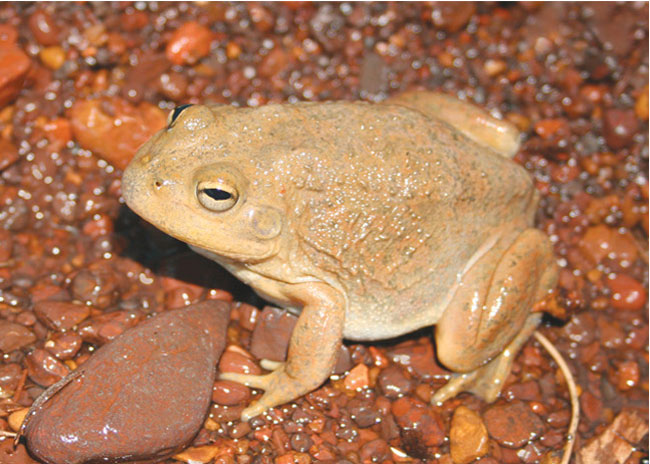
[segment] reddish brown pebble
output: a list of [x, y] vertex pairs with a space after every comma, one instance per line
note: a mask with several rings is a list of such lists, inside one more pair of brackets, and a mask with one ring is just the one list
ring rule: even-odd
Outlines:
[[613, 149], [620, 149], [626, 147], [631, 142], [634, 135], [637, 131], [639, 123], [633, 110], [624, 110], [613, 108], [606, 111], [603, 116], [603, 134], [608, 145]]
[[389, 398], [397, 398], [411, 392], [413, 388], [413, 383], [404, 373], [401, 367], [397, 365], [393, 365], [383, 370], [382, 370], [378, 377], [379, 385], [384, 395]]
[[403, 397], [396, 400], [391, 406], [391, 410], [400, 428], [411, 436], [416, 437], [425, 446], [439, 446], [445, 441], [445, 433], [442, 420], [430, 405], [425, 404], [411, 397]]
[[0, 440], [0, 463], [5, 464], [40, 464], [30, 457], [24, 445], [20, 444], [14, 446], [13, 440], [9, 439]]
[[6, 353], [21, 348], [30, 344], [36, 340], [34, 333], [29, 329], [23, 325], [5, 320], [0, 320], [0, 351]]
[[347, 407], [354, 422], [361, 428], [366, 428], [380, 422], [382, 418], [381, 413], [372, 401], [357, 398], [353, 398], [348, 402]]
[[34, 37], [41, 45], [48, 46], [58, 45], [59, 41], [59, 35], [60, 31], [51, 15], [47, 12], [41, 9], [39, 9], [30, 15], [28, 21], [28, 25]]
[[632, 263], [636, 258], [638, 253], [638, 249], [630, 233], [618, 231], [603, 224], [588, 228], [583, 238], [579, 243], [579, 247], [584, 256], [590, 259], [593, 265], [599, 264], [607, 257], [623, 262]]
[[157, 107], [148, 103], [144, 103], [134, 106], [124, 100], [115, 97], [111, 98], [88, 100], [77, 100], [68, 112], [71, 122], [73, 135], [82, 146], [108, 161], [120, 169], [124, 169], [133, 156], [136, 150], [156, 132], [166, 126], [166, 115]]
[[475, 412], [464, 406], [459, 406], [454, 412], [451, 423], [450, 434], [450, 452], [452, 460], [456, 464], [467, 464], [488, 453], [489, 449], [489, 440], [486, 428], [479, 415]]
[[174, 32], [166, 47], [166, 55], [169, 60], [176, 65], [193, 64], [210, 53], [210, 45], [214, 35], [209, 29], [194, 21], [191, 21], [184, 24]]
[[30, 67], [30, 61], [26, 54], [17, 46], [5, 41], [0, 41], [0, 63], [3, 63], [0, 67], [0, 109], [8, 104], [17, 96], [21, 89], [26, 75]]
[[291, 446], [295, 451], [302, 452], [307, 452], [312, 445], [313, 445], [313, 441], [307, 433], [299, 432], [292, 435], [290, 441]]
[[638, 363], [634, 361], [625, 361], [619, 365], [617, 371], [616, 375], [618, 379], [617, 386], [619, 390], [625, 391], [635, 387], [639, 383], [640, 375], [640, 371]]
[[602, 414], [603, 404], [602, 400], [589, 391], [584, 391], [580, 396], [580, 405], [581, 413], [590, 421], [594, 422], [598, 420]]
[[16, 363], [0, 364], [0, 398], [11, 396], [18, 385], [22, 373], [22, 369], [20, 365]]
[[539, 386], [537, 382], [531, 380], [525, 382], [509, 385], [501, 394], [509, 401], [516, 399], [527, 401], [536, 401], [540, 402], [543, 400]]
[[29, 449], [36, 456], [48, 464], [79, 464], [84, 462], [162, 459], [173, 454], [189, 443], [200, 429], [208, 410], [215, 374], [215, 364], [224, 347], [229, 306], [226, 302], [213, 301], [159, 314], [125, 333], [113, 342], [102, 347], [72, 374], [46, 391], [33, 405], [23, 427]]
[[645, 306], [647, 299], [647, 292], [641, 283], [625, 274], [617, 274], [607, 278], [606, 282], [612, 293], [611, 298], [611, 303], [613, 307], [620, 310], [633, 311], [637, 311], [641, 309]]
[[0, 137], [0, 171], [8, 167], [14, 163], [19, 159], [18, 150], [14, 144], [8, 140]]
[[467, 2], [450, 3], [444, 2], [438, 2], [431, 13], [431, 20], [433, 21], [434, 25], [450, 33], [456, 32], [465, 26], [475, 12], [476, 8], [474, 4]]
[[29, 376], [33, 381], [42, 386], [47, 387], [52, 385], [65, 377], [69, 373], [69, 369], [62, 363], [45, 350], [41, 349], [36, 349], [26, 356], [25, 361]]
[[219, 361], [219, 366], [218, 368], [220, 372], [230, 372], [248, 374], [258, 375], [262, 373], [261, 368], [249, 357], [238, 351], [234, 350], [229, 347], [224, 353]]
[[543, 433], [544, 426], [540, 418], [535, 414], [522, 401], [516, 401], [511, 403], [491, 406], [484, 414], [483, 418], [488, 431], [491, 437], [495, 439], [500, 445], [510, 448], [520, 448]]
[[250, 397], [250, 389], [244, 385], [227, 380], [218, 380], [214, 383], [212, 395], [212, 401], [222, 405], [229, 406], [241, 404], [247, 402]]
[[267, 306], [263, 310], [252, 334], [251, 343], [251, 354], [259, 359], [268, 359], [278, 361], [285, 361], [290, 338], [298, 318], [283, 309]]
[[58, 330], [69, 330], [87, 318], [90, 313], [90, 307], [86, 305], [77, 304], [58, 301], [41, 301], [34, 306], [34, 311], [39, 320], [51, 329]]
[[139, 311], [113, 311], [96, 316], [81, 323], [76, 332], [81, 336], [84, 341], [101, 345], [115, 338], [127, 329], [136, 325], [142, 317]]
[[45, 348], [58, 359], [63, 360], [68, 360], [73, 358], [77, 354], [81, 347], [83, 342], [82, 338], [77, 333], [72, 331], [66, 332], [55, 332], [45, 344]]
[[401, 343], [395, 347], [387, 350], [387, 355], [393, 361], [406, 367], [408, 372], [423, 380], [429, 380], [433, 378], [444, 378], [449, 373], [436, 363], [432, 344], [430, 337], [423, 337], [417, 340], [412, 340]]
[[375, 439], [364, 444], [361, 448], [359, 455], [361, 462], [366, 463], [383, 462], [391, 459], [392, 456], [390, 450], [388, 443], [382, 439]]
[[368, 367], [364, 364], [359, 364], [351, 369], [344, 379], [344, 385], [347, 390], [353, 391], [366, 388], [370, 385], [369, 371]]
[[249, 304], [243, 303], [239, 303], [236, 307], [239, 314], [239, 323], [241, 327], [247, 330], [252, 331], [255, 329], [256, 325], [260, 318], [260, 311], [256, 307]]

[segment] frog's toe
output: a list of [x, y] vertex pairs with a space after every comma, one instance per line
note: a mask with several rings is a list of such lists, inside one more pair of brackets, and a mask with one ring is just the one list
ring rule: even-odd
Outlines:
[[262, 375], [257, 375], [234, 373], [222, 373], [219, 375], [219, 379], [224, 380], [228, 380], [243, 384], [250, 387], [266, 390], [270, 383], [272, 374]]
[[258, 401], [243, 410], [241, 416], [242, 421], [246, 422], [253, 418], [262, 414], [270, 408], [266, 406], [259, 401]]
[[267, 359], [262, 359], [260, 362], [260, 366], [264, 369], [268, 370], [273, 371], [277, 370], [283, 367], [285, 363], [280, 361], [275, 361]]
[[506, 378], [510, 371], [511, 361], [510, 357], [502, 354], [492, 361], [471, 372], [460, 374], [452, 374], [452, 378], [434, 394], [431, 400], [431, 404], [439, 404], [455, 396], [464, 391], [470, 392], [478, 396], [488, 403], [495, 401], [499, 394], [502, 388]]

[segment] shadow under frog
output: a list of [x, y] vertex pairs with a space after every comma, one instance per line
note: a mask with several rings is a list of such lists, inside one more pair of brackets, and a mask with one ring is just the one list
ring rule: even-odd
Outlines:
[[511, 160], [519, 147], [519, 134], [511, 125], [493, 118], [480, 109], [439, 93], [411, 92], [378, 104], [359, 102], [304, 103], [240, 109], [224, 106], [185, 105], [171, 112], [168, 125], [142, 147], [123, 175], [123, 195], [129, 207], [149, 222], [224, 267], [266, 299], [300, 316], [291, 339], [286, 363], [262, 362], [273, 372], [262, 376], [228, 373], [221, 376], [265, 391], [264, 395], [242, 412], [245, 420], [315, 389], [329, 376], [342, 340], [369, 341], [395, 337], [434, 325], [438, 359], [456, 374], [431, 400], [438, 403], [467, 390], [491, 402], [497, 397], [517, 351], [539, 324], [541, 315], [531, 308], [553, 288], [558, 275], [549, 239], [532, 225], [539, 197], [527, 172]]

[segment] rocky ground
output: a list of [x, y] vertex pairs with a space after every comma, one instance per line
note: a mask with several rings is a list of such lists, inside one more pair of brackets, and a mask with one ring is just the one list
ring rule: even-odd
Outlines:
[[[552, 239], [561, 269], [559, 288], [547, 307], [564, 318], [547, 318], [542, 331], [565, 356], [578, 383], [582, 412], [573, 462], [635, 464], [648, 455], [648, 3], [484, 3], [476, 4], [394, 3], [31, 3], [0, 3], [0, 371], [0, 435], [10, 436], [35, 398], [49, 386], [80, 365], [100, 346], [154, 313], [209, 299], [233, 301], [227, 349], [218, 366], [221, 371], [259, 370], [259, 357], [280, 356], [294, 321], [288, 315], [268, 307], [226, 273], [138, 219], [120, 200], [120, 175], [137, 147], [165, 124], [167, 110], [186, 102], [216, 102], [246, 107], [286, 101], [346, 99], [380, 100], [410, 88], [436, 89], [476, 103], [513, 122], [526, 136], [517, 160], [531, 173], [542, 196], [537, 225]], [[436, 408], [427, 405], [433, 391], [448, 380], [448, 372], [436, 364], [430, 330], [378, 344], [348, 344], [339, 375], [307, 396], [245, 424], [238, 421], [240, 411], [260, 392], [220, 380], [215, 383], [211, 412], [193, 446], [174, 459], [187, 462], [238, 463], [379, 462], [500, 463], [555, 463], [564, 443], [569, 417], [569, 397], [559, 368], [537, 342], [531, 340], [520, 353], [500, 399], [489, 405], [466, 393]], [[21, 445], [14, 451], [9, 438], [0, 442], [0, 463], [33, 463]]]

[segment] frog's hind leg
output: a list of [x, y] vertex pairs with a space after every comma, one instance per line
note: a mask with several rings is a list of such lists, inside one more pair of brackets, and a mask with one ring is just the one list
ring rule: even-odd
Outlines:
[[425, 91], [411, 91], [396, 96], [387, 100], [382, 104], [394, 104], [414, 109], [431, 118], [443, 121], [452, 126], [479, 145], [485, 146], [505, 157], [512, 158], [519, 149], [520, 141], [519, 131], [511, 124], [493, 117], [483, 109], [470, 103], [459, 100], [451, 96], [442, 93]]
[[[432, 402], [437, 403], [452, 397], [462, 391], [469, 391], [490, 402], [496, 399], [510, 370], [513, 359], [521, 347], [535, 330], [541, 319], [541, 313], [531, 313], [532, 304], [544, 297], [556, 282], [556, 267], [549, 240], [543, 233], [535, 229], [527, 229], [508, 248], [495, 247], [478, 260], [465, 274], [452, 302], [436, 326], [437, 357], [445, 366], [456, 372], [451, 380], [433, 396]], [[490, 266], [490, 260], [498, 260], [496, 268]]]

